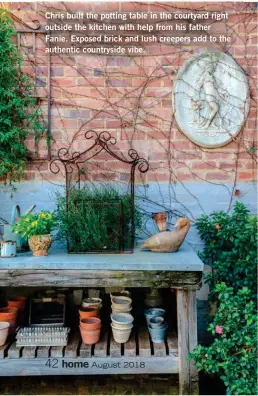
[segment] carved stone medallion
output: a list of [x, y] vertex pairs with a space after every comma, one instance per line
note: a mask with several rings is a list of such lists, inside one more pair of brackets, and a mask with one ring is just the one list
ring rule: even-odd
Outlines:
[[176, 121], [181, 131], [187, 135], [192, 141], [201, 146], [208, 148], [213, 148], [225, 145], [235, 138], [240, 131], [247, 117], [249, 109], [249, 91], [247, 78], [240, 66], [234, 60], [231, 56], [221, 52], [205, 52], [193, 56], [181, 67], [174, 83], [173, 94], [173, 106]]

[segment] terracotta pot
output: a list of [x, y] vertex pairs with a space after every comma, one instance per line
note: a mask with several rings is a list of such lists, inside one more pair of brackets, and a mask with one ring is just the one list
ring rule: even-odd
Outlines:
[[152, 215], [152, 219], [153, 218], [160, 232], [166, 231], [167, 229], [167, 216], [166, 212], [161, 212], [157, 213], [153, 213]]
[[31, 237], [28, 241], [31, 251], [32, 249], [33, 255], [34, 256], [47, 256], [48, 254], [48, 250], [50, 247], [52, 243], [52, 236], [51, 234], [47, 234], [45, 235], [35, 235]]
[[82, 308], [79, 310], [80, 320], [92, 317], [98, 317], [98, 310], [96, 308], [90, 307], [86, 307], [88, 308]]
[[10, 326], [9, 322], [3, 322], [5, 321], [1, 322], [0, 323], [0, 346], [3, 346], [5, 344], [9, 331]]
[[9, 322], [10, 326], [9, 333], [11, 334], [15, 333], [17, 319], [18, 311], [19, 311], [18, 308], [14, 308], [8, 307], [9, 308], [4, 308], [0, 309], [0, 321]]
[[25, 301], [23, 301], [16, 299], [11, 299], [13, 300], [8, 300], [8, 307], [22, 309], [26, 308], [25, 307]]
[[132, 324], [134, 320], [133, 316], [129, 314], [125, 313], [120, 313], [118, 314], [111, 314], [111, 316], [112, 324], [117, 328], [122, 329], [126, 329], [131, 328]]
[[26, 296], [17, 296], [16, 298], [17, 300], [26, 302], [27, 298]]
[[99, 341], [101, 330], [101, 328], [94, 330], [86, 330], [80, 327], [80, 330], [83, 343], [86, 344], [90, 345], [95, 344]]
[[18, 319], [19, 324], [23, 324], [24, 323], [24, 319], [26, 303], [26, 297], [20, 296], [16, 297], [11, 300], [8, 300], [8, 307], [14, 308], [18, 308], [19, 310], [18, 316], [19, 320]]
[[92, 317], [90, 318], [86, 318], [81, 320], [80, 323], [80, 327], [85, 330], [96, 330], [100, 328], [101, 328], [102, 324], [100, 319], [96, 317]]
[[118, 343], [124, 343], [128, 341], [130, 337], [132, 327], [134, 326], [132, 325], [128, 328], [122, 329], [118, 328], [112, 324], [111, 324], [113, 336], [115, 341]]

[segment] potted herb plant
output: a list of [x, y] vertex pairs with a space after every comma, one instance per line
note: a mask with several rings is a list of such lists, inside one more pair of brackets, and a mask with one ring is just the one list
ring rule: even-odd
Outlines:
[[[91, 184], [80, 188], [72, 187], [69, 192], [68, 203], [68, 213], [67, 206], [66, 197], [58, 193], [56, 194], [57, 200], [57, 208], [55, 213], [57, 221], [57, 231], [56, 240], [60, 242], [67, 240], [68, 244], [68, 251], [72, 253], [97, 252], [112, 252], [125, 251], [129, 250], [131, 245], [132, 221], [131, 207], [132, 201], [130, 194], [126, 192], [120, 191], [115, 186], [107, 185], [95, 185]], [[134, 207], [134, 226], [136, 230], [140, 228], [142, 221], [142, 214], [138, 208]]]
[[52, 237], [51, 232], [54, 228], [56, 224], [55, 216], [50, 212], [46, 211], [42, 211], [35, 214], [29, 214], [21, 217], [18, 223], [13, 227], [13, 231], [18, 234], [25, 238], [28, 238], [28, 241], [30, 248], [33, 252], [33, 256], [48, 256], [48, 250], [52, 243]]

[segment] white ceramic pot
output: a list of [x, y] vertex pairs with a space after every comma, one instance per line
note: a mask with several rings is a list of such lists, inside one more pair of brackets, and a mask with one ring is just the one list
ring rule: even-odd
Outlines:
[[131, 324], [130, 328], [122, 329], [116, 327], [112, 324], [111, 324], [113, 336], [115, 341], [118, 343], [124, 343], [128, 341], [130, 337], [132, 327], [134, 326], [132, 325]]
[[1, 241], [1, 257], [5, 258], [14, 257], [16, 256], [16, 242], [14, 241]]
[[0, 322], [0, 346], [3, 346], [5, 343], [9, 332], [10, 324], [9, 322]]
[[132, 303], [132, 299], [128, 297], [124, 296], [116, 296], [111, 298], [112, 303], [112, 307], [116, 310], [121, 311], [121, 312], [127, 310], [131, 308]]
[[102, 305], [102, 300], [101, 298], [97, 298], [93, 297], [91, 298], [87, 298], [83, 299], [82, 303], [82, 307], [84, 308], [92, 306], [92, 307], [96, 307], [97, 309], [101, 309]]
[[134, 320], [133, 316], [129, 314], [125, 313], [119, 313], [117, 314], [111, 314], [111, 317], [112, 323], [116, 328], [123, 329], [127, 329], [131, 328], [132, 324]]
[[114, 308], [112, 304], [111, 309], [112, 307], [112, 312], [113, 314], [118, 313], [118, 314], [121, 313], [130, 313], [132, 309], [131, 305], [128, 309], [123, 308], [119, 309]]

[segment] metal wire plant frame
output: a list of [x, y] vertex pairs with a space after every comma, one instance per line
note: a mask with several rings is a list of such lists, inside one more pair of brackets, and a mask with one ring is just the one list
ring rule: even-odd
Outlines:
[[[117, 141], [109, 132], [103, 131], [99, 133], [93, 130], [89, 130], [85, 132], [85, 140], [80, 140], [82, 145], [89, 146], [83, 152], [73, 151], [65, 147], [60, 149], [57, 154], [57, 158], [53, 159], [50, 164], [50, 169], [53, 174], [63, 173], [65, 180], [65, 210], [65, 220], [69, 226], [66, 230], [66, 236], [68, 253], [133, 253], [135, 238], [135, 226], [138, 220], [135, 205], [135, 175], [137, 170], [141, 173], [146, 173], [149, 168], [148, 160], [140, 157], [136, 150], [130, 149], [125, 155], [116, 147]], [[74, 222], [70, 221], [72, 212], [76, 214]], [[81, 228], [77, 226], [76, 221], [80, 224]], [[104, 195], [97, 192], [104, 191]], [[103, 233], [103, 244], [101, 239]], [[92, 234], [96, 236], [94, 240]], [[96, 196], [93, 194], [97, 191]]]

